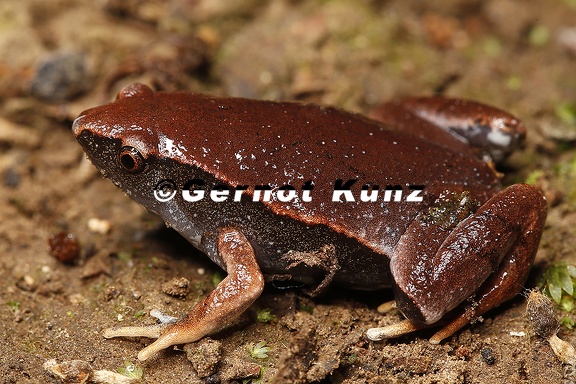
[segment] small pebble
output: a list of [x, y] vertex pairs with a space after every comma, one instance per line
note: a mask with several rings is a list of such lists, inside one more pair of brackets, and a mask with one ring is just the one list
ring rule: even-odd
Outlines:
[[190, 287], [190, 281], [183, 277], [179, 278], [175, 278], [168, 282], [162, 285], [162, 291], [167, 294], [174, 297], [182, 298], [186, 297], [190, 290], [189, 285]]
[[104, 288], [103, 292], [103, 296], [105, 301], [110, 301], [118, 297], [121, 293], [119, 289], [112, 285], [109, 285]]
[[60, 380], [64, 383], [76, 383], [80, 384], [88, 382], [92, 375], [93, 370], [88, 362], [80, 360], [72, 360], [59, 363], [55, 360], [48, 360], [43, 364], [44, 369]]
[[20, 175], [16, 169], [12, 168], [8, 168], [4, 174], [4, 184], [6, 187], [13, 188], [17, 188], [20, 183], [21, 179]]
[[102, 234], [102, 235], [107, 234], [110, 230], [111, 226], [109, 221], [96, 218], [93, 218], [89, 219], [87, 224], [90, 231], [95, 233]]
[[557, 38], [558, 43], [569, 52], [572, 54], [576, 54], [576, 27], [564, 27], [559, 30]]
[[28, 275], [24, 275], [17, 283], [17, 286], [22, 290], [31, 292], [35, 290], [36, 289], [38, 285], [34, 278]]
[[191, 362], [194, 369], [200, 378], [205, 378], [214, 375], [217, 371], [218, 366], [220, 362], [222, 353], [222, 345], [220, 341], [209, 339], [211, 338], [205, 338], [197, 343], [189, 343], [184, 346], [184, 350], [187, 355], [187, 359]]
[[492, 349], [488, 347], [486, 347], [481, 350], [481, 355], [485, 362], [489, 365], [491, 365], [495, 363], [496, 359], [495, 357]]
[[82, 384], [86, 383], [103, 384], [133, 384], [142, 382], [139, 379], [127, 377], [118, 373], [106, 370], [94, 370], [87, 361], [77, 360], [66, 361], [59, 363], [54, 359], [46, 361], [43, 366], [45, 370], [65, 384]]
[[72, 263], [79, 257], [80, 253], [80, 247], [75, 237], [71, 233], [61, 232], [51, 236], [48, 241], [50, 248], [50, 254], [57, 259], [60, 263]]
[[554, 307], [550, 299], [536, 290], [530, 291], [526, 309], [532, 327], [535, 333], [542, 338], [547, 339], [558, 332], [559, 322], [556, 315]]
[[179, 319], [166, 314], [165, 314], [160, 311], [156, 309], [152, 309], [149, 314], [153, 317], [157, 319], [160, 323], [165, 324], [170, 324], [174, 323]]
[[526, 310], [532, 327], [535, 333], [548, 341], [553, 351], [556, 355], [563, 363], [571, 365], [576, 365], [576, 349], [569, 343], [559, 338], [557, 334], [559, 327], [559, 322], [552, 301], [538, 290], [534, 288], [529, 295]]
[[88, 71], [84, 55], [77, 52], [59, 52], [46, 57], [40, 64], [31, 83], [30, 89], [32, 94], [43, 101], [55, 103], [66, 101], [72, 99], [86, 89], [88, 81]]

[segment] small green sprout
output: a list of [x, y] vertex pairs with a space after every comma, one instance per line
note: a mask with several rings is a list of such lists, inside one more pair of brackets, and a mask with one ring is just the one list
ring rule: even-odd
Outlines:
[[122, 261], [125, 262], [130, 262], [132, 259], [132, 253], [130, 252], [125, 251], [121, 251], [117, 253], [117, 258]]
[[146, 315], [146, 311], [144, 310], [140, 310], [135, 313], [134, 317], [138, 319], [145, 316]]
[[555, 108], [555, 113], [558, 118], [564, 123], [568, 125], [572, 125], [576, 124], [576, 104], [568, 103], [562, 103]]
[[14, 313], [17, 312], [20, 306], [20, 303], [17, 301], [9, 301], [5, 304], [7, 304], [10, 310], [10, 311]]
[[143, 373], [142, 369], [139, 367], [135, 366], [132, 362], [128, 361], [124, 361], [124, 367], [119, 367], [117, 371], [122, 375], [131, 378], [138, 379], [142, 379]]
[[212, 282], [213, 286], [217, 286], [224, 278], [223, 274], [219, 272], [215, 272], [212, 276]]
[[539, 180], [543, 177], [543, 171], [541, 170], [535, 170], [532, 172], [526, 177], [525, 182], [526, 184], [535, 185], [537, 184]]
[[538, 46], [542, 46], [549, 42], [551, 34], [550, 30], [546, 27], [541, 25], [537, 25], [530, 30], [528, 38], [531, 45]]
[[249, 344], [248, 349], [251, 356], [251, 357], [259, 359], [264, 359], [268, 357], [268, 353], [270, 352], [271, 348], [266, 346], [265, 347], [266, 343], [265, 341], [261, 341], [256, 344]]
[[570, 330], [573, 329], [576, 324], [576, 322], [572, 319], [568, 317], [563, 317], [561, 320], [561, 324], [565, 326], [566, 328]]
[[549, 297], [563, 310], [569, 312], [574, 308], [574, 300], [576, 297], [576, 291], [575, 287], [576, 283], [576, 266], [561, 262], [550, 266], [544, 273], [540, 280], [538, 285], [544, 294]]
[[265, 309], [257, 310], [256, 314], [257, 318], [257, 321], [261, 323], [268, 323], [276, 319], [276, 317], [272, 312], [271, 308], [267, 308]]
[[313, 306], [304, 304], [300, 306], [300, 308], [301, 310], [310, 314], [313, 314], [314, 308]]

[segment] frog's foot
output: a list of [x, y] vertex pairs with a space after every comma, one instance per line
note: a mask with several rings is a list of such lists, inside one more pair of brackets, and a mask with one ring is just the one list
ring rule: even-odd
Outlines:
[[233, 228], [224, 228], [219, 230], [218, 239], [218, 250], [229, 275], [203, 300], [194, 307], [186, 316], [174, 323], [166, 323], [158, 325], [145, 327], [124, 327], [106, 330], [105, 337], [129, 336], [140, 336], [158, 338], [155, 342], [140, 351], [138, 359], [143, 361], [160, 351], [173, 345], [190, 343], [220, 329], [245, 311], [260, 295], [264, 286], [264, 279], [257, 263], [252, 246], [241, 232]]

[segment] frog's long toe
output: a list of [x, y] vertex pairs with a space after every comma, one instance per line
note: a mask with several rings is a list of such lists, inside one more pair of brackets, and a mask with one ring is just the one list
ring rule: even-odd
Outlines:
[[422, 328], [407, 320], [402, 320], [402, 321], [382, 327], [376, 328], [371, 328], [367, 330], [366, 334], [367, 338], [373, 341], [379, 341], [384, 339], [397, 337], [420, 329]]
[[166, 324], [158, 324], [156, 325], [144, 326], [140, 326], [118, 327], [108, 328], [103, 331], [103, 336], [108, 339], [118, 337], [138, 337], [159, 338], [162, 332], [167, 326]]
[[392, 300], [392, 301], [385, 302], [378, 306], [377, 311], [378, 313], [385, 314], [389, 312], [398, 308], [397, 305], [396, 301]]

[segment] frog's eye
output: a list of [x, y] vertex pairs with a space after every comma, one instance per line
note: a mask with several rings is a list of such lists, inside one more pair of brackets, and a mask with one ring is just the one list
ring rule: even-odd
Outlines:
[[138, 173], [143, 171], [146, 167], [146, 163], [145, 159], [142, 155], [136, 148], [129, 146], [125, 146], [120, 149], [118, 156], [118, 161], [122, 168], [129, 172], [134, 173]]

